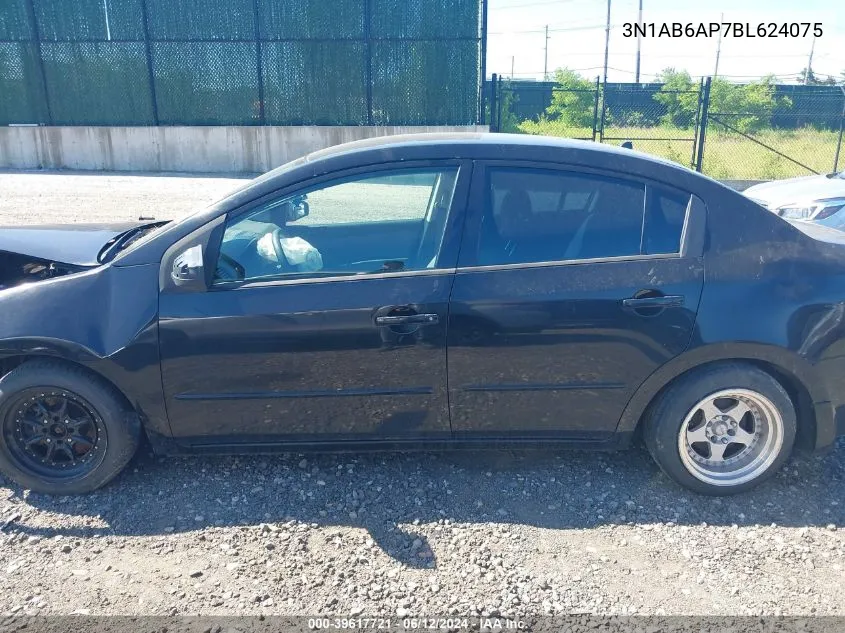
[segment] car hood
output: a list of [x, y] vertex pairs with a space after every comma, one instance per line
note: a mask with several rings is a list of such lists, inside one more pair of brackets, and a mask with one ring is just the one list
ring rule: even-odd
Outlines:
[[838, 197], [845, 197], [845, 179], [838, 177], [830, 177], [822, 175], [816, 175], [769, 182], [750, 187], [743, 192], [748, 197], [763, 204], [769, 208], [773, 209], [786, 204]]
[[79, 266], [94, 266], [99, 264], [98, 256], [106, 245], [113, 239], [131, 229], [150, 222], [123, 222], [125, 223], [99, 224], [39, 225], [25, 226], [0, 227], [0, 251], [4, 251], [40, 259]]
[[845, 232], [840, 230], [819, 224], [814, 222], [792, 221], [791, 224], [807, 235], [817, 240], [838, 244], [845, 246]]

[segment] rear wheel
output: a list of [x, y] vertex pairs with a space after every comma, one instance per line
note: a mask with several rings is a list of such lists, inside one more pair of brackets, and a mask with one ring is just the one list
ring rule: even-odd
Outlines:
[[56, 362], [39, 360], [25, 363], [0, 379], [0, 470], [25, 488], [48, 494], [72, 494], [88, 492], [105, 484], [122, 470], [134, 454], [139, 443], [140, 429], [136, 418], [127, 408], [120, 395], [106, 382], [83, 369]]
[[750, 489], [776, 472], [790, 454], [796, 434], [796, 419], [794, 407], [786, 391], [772, 376], [754, 366], [737, 363], [727, 363], [701, 369], [683, 377], [665, 391], [651, 409], [645, 421], [644, 438], [649, 451], [663, 470], [678, 483], [697, 492], [714, 495], [727, 495]]

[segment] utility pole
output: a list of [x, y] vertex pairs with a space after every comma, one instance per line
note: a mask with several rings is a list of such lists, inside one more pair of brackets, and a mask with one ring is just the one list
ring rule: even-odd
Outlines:
[[515, 60], [515, 56], [512, 56], [511, 73], [511, 80], [515, 79], [514, 78], [514, 72]]
[[815, 39], [815, 35], [812, 40], [811, 48], [810, 50], [807, 68], [804, 74], [804, 79], [803, 84], [808, 86], [809, 79], [812, 73], [812, 62], [816, 37]]
[[[720, 54], [722, 41], [722, 30], [721, 27], [719, 31], [719, 36], [717, 46], [715, 66], [713, 77], [715, 79], [718, 75], [718, 70], [720, 58]], [[724, 22], [724, 14], [722, 13], [720, 17], [720, 24]]]
[[[638, 30], [637, 41], [636, 66], [635, 79], [635, 83], [640, 84], [641, 52], [641, 35]], [[638, 25], [642, 25], [643, 0], [639, 0], [638, 21], [637, 20]]]
[[112, 37], [111, 36], [109, 15], [108, 0], [103, 0], [103, 6], [105, 19], [106, 37], [107, 41], [111, 41]]
[[604, 85], [606, 88], [608, 69], [609, 41], [610, 34], [611, 4], [611, 0], [607, 0], [607, 9], [606, 32], [603, 77], [603, 87]]
[[547, 24], [545, 27], [545, 34], [544, 57], [544, 72], [543, 77], [544, 81], [548, 81], [548, 42], [550, 38], [548, 33], [549, 27]]

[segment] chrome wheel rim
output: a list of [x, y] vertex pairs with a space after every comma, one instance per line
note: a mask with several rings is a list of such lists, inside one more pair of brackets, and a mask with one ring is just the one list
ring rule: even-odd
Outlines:
[[768, 470], [781, 452], [784, 436], [784, 425], [781, 413], [769, 399], [755, 391], [743, 389], [729, 389], [710, 394], [698, 402], [685, 417], [678, 438], [678, 448], [682, 463], [689, 473], [704, 483], [719, 486], [736, 486], [753, 480]]

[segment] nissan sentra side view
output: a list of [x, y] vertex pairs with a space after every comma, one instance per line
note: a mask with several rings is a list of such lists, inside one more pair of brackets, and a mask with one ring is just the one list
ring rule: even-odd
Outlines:
[[5, 227], [0, 233], [0, 470], [26, 489], [55, 494], [83, 493], [104, 485], [126, 467], [144, 436], [158, 454], [518, 446], [623, 447], [641, 439], [666, 475], [696, 492], [719, 495], [745, 491], [775, 473], [796, 447], [823, 451], [842, 433], [845, 398], [845, 233], [806, 223], [796, 227], [733, 190], [684, 168], [630, 150], [544, 137], [475, 134], [403, 136], [357, 142], [313, 153], [258, 178], [214, 205], [180, 221], [126, 225]]

